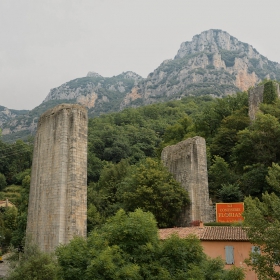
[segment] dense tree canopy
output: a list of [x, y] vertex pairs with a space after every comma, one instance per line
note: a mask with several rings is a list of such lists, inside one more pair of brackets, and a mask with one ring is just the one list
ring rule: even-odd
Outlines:
[[[126, 211], [144, 210], [153, 213], [158, 227], [169, 227], [175, 225], [177, 215], [188, 202], [188, 195], [164, 168], [159, 161], [161, 152], [164, 147], [197, 135], [206, 138], [207, 148], [210, 196], [213, 202], [228, 202], [237, 200], [242, 201], [243, 197], [252, 196], [246, 199], [248, 207], [263, 212], [266, 206], [262, 205], [266, 198], [263, 193], [268, 192], [267, 196], [276, 193], [270, 199], [276, 203], [280, 190], [279, 180], [280, 176], [280, 100], [276, 98], [273, 83], [264, 81], [265, 92], [264, 103], [260, 105], [260, 111], [254, 121], [248, 119], [248, 93], [244, 92], [222, 98], [214, 99], [208, 96], [194, 97], [187, 97], [180, 100], [140, 107], [126, 109], [121, 112], [104, 115], [89, 120], [88, 149], [88, 231], [97, 236], [96, 243], [91, 237], [87, 240], [76, 239], [66, 248], [61, 249], [60, 253], [67, 255], [67, 250], [77, 257], [77, 261], [81, 266], [64, 271], [65, 275], [77, 275], [82, 266], [90, 275], [99, 275], [106, 265], [112, 269], [108, 271], [108, 280], [114, 273], [118, 278], [142, 279], [143, 275], [157, 279], [155, 275], [160, 275], [158, 279], [181, 279], [195, 277], [195, 267], [198, 280], [203, 270], [205, 279], [215, 279], [212, 273], [208, 278], [206, 271], [195, 264], [191, 270], [178, 272], [171, 264], [168, 268], [163, 258], [158, 258], [165, 246], [187, 246], [188, 241], [180, 241], [175, 238], [158, 245], [141, 247], [149, 258], [154, 258], [153, 268], [146, 262], [131, 261], [130, 256], [119, 243], [108, 244], [110, 238], [101, 232], [106, 229], [110, 232], [106, 221], [110, 218], [110, 227], [114, 224], [112, 218], [117, 219], [116, 213], [124, 219], [128, 215], [118, 211], [122, 208]], [[32, 153], [32, 141], [25, 143], [20, 140], [9, 144], [0, 140], [0, 199], [8, 199], [16, 205], [17, 209], [16, 213], [0, 212], [0, 230], [4, 234], [3, 245], [13, 244], [17, 247], [22, 241], [25, 234]], [[213, 266], [218, 271], [223, 265], [218, 261], [203, 263], [210, 270]], [[75, 248], [80, 248], [84, 254], [75, 253]], [[216, 279], [223, 279], [218, 272]], [[253, 200], [256, 196], [260, 200]], [[166, 256], [166, 263], [170, 262]]]
[[80, 238], [75, 238], [67, 245], [61, 245], [57, 250], [58, 263], [61, 267], [62, 274], [62, 278], [66, 280], [101, 279], [156, 279], [160, 280], [165, 279], [180, 279], [209, 280], [211, 279], [240, 280], [244, 279], [244, 272], [240, 269], [234, 268], [228, 271], [223, 269], [224, 264], [221, 259], [208, 259], [205, 255], [198, 239], [192, 236], [182, 240], [176, 235], [160, 243], [158, 237], [158, 232], [156, 221], [151, 213], [138, 209], [134, 212], [126, 213], [121, 209], [100, 228], [92, 232], [87, 240]]
[[251, 241], [257, 248], [250, 254], [250, 258], [247, 262], [256, 272], [259, 280], [280, 279], [280, 273], [275, 270], [280, 261], [280, 237], [279, 233], [280, 229], [280, 198], [273, 193], [271, 194], [266, 193], [262, 195], [262, 199], [247, 197], [245, 200], [245, 210], [244, 214], [245, 220], [245, 229]]

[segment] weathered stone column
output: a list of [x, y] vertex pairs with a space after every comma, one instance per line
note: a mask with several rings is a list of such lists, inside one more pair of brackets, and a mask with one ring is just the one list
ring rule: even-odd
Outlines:
[[79, 105], [67, 104], [62, 104], [44, 113], [39, 119], [37, 129], [34, 145], [28, 213], [27, 228], [26, 232], [27, 236], [27, 240], [39, 245], [40, 249], [46, 252], [52, 251], [60, 244], [67, 244], [75, 235], [86, 236], [87, 204], [87, 140], [88, 120], [86, 108]]
[[257, 113], [259, 109], [259, 105], [263, 102], [263, 99], [264, 85], [262, 85], [249, 89], [248, 93], [249, 105], [249, 117], [251, 121], [254, 121]]
[[[249, 117], [251, 121], [251, 122], [255, 120], [257, 112], [259, 111], [260, 104], [263, 103], [264, 96], [264, 90], [265, 86], [263, 85], [259, 85], [259, 86], [249, 89], [248, 93], [249, 107]], [[278, 98], [280, 97], [280, 93], [279, 84], [274, 82], [273, 82]]]
[[173, 175], [176, 180], [181, 183], [182, 187], [188, 191], [190, 197], [191, 203], [190, 207], [184, 211], [179, 219], [178, 226], [189, 226], [191, 221], [200, 220], [204, 222], [208, 222], [212, 221], [210, 212], [208, 182], [206, 146], [205, 139], [201, 137], [197, 136], [196, 137], [188, 139], [171, 146], [165, 147], [162, 152], [161, 157], [164, 164]]

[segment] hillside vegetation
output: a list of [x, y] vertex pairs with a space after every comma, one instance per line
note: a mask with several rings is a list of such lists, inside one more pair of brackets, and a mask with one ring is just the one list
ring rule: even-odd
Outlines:
[[[89, 119], [88, 150], [88, 231], [92, 234], [87, 244], [77, 239], [66, 246], [58, 249], [58, 261], [63, 269], [64, 279], [76, 279], [69, 276], [69, 264], [64, 261], [65, 257], [73, 253], [79, 246], [100, 252], [95, 256], [100, 259], [103, 253], [109, 258], [117, 258], [124, 266], [120, 271], [115, 267], [110, 273], [125, 273], [126, 269], [139, 277], [151, 272], [143, 258], [131, 264], [123, 246], [128, 246], [120, 240], [110, 243], [112, 247], [100, 247], [99, 240], [111, 239], [105, 233], [110, 228], [114, 228], [113, 234], [120, 234], [118, 227], [118, 220], [135, 219], [145, 220], [145, 212], [151, 212], [158, 227], [173, 227], [180, 212], [189, 202], [188, 194], [163, 166], [160, 161], [161, 150], [166, 146], [175, 144], [183, 140], [197, 135], [205, 137], [207, 144], [209, 191], [213, 202], [232, 202], [241, 201], [248, 196], [260, 198], [264, 192], [280, 194], [278, 179], [280, 175], [280, 101], [275, 94], [275, 89], [271, 81], [264, 81], [264, 101], [255, 120], [251, 123], [248, 116], [248, 92], [241, 92], [219, 99], [207, 96], [195, 97], [186, 97], [180, 100], [134, 108], [128, 108], [118, 113], [113, 113]], [[25, 234], [32, 154], [32, 138], [28, 142], [16, 141], [13, 145], [0, 141], [0, 199], [9, 199], [17, 208], [1, 209], [0, 218], [1, 243], [4, 247], [12, 244], [16, 246], [22, 243]], [[151, 236], [155, 247], [148, 250], [159, 250], [155, 263], [162, 272], [173, 275], [165, 279], [176, 279], [174, 272], [164, 266], [160, 254], [167, 244], [179, 244], [180, 240], [172, 239], [158, 248], [157, 241]], [[102, 267], [94, 266], [91, 271], [87, 265], [89, 275], [97, 275]], [[244, 279], [240, 270], [231, 272], [242, 276], [232, 279]], [[90, 258], [86, 255], [84, 260], [86, 264]], [[140, 256], [144, 255], [142, 246], [140, 250]], [[201, 262], [205, 261], [201, 255]], [[146, 255], [150, 257], [151, 251]]]
[[[188, 204], [189, 200], [188, 195], [165, 169], [160, 162], [161, 150], [166, 146], [171, 145], [188, 138], [198, 135], [206, 138], [208, 158], [209, 190], [212, 201], [242, 201], [244, 196], [260, 197], [262, 193], [276, 191], [271, 178], [279, 174], [280, 154], [280, 149], [278, 144], [280, 140], [280, 101], [275, 98], [261, 105], [261, 110], [256, 119], [251, 125], [248, 116], [248, 98], [247, 91], [220, 99], [214, 99], [208, 96], [183, 98], [182, 100], [150, 105], [138, 108], [129, 108], [120, 112], [89, 119], [88, 151], [88, 231], [104, 223], [108, 217], [112, 216], [121, 208], [127, 211], [133, 211], [138, 208], [152, 212], [155, 216], [160, 227], [170, 227], [176, 225], [176, 217], [182, 208]], [[1, 200], [7, 198], [17, 206], [18, 210], [15, 214], [15, 221], [11, 229], [13, 234], [5, 241], [7, 245], [10, 241], [17, 245], [24, 234], [24, 226], [20, 236], [13, 236], [18, 234], [20, 223], [26, 219], [26, 214], [32, 153], [32, 139], [28, 142], [23, 142], [19, 140], [13, 144], [0, 142], [0, 194]], [[265, 87], [269, 88], [271, 82], [267, 82]]]

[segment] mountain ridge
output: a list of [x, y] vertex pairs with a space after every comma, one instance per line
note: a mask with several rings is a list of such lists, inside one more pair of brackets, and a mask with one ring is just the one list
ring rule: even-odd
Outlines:
[[2, 129], [3, 139], [8, 139], [10, 134], [21, 135], [34, 132], [39, 114], [55, 105], [63, 103], [79, 103], [89, 108], [89, 118], [105, 113], [118, 111], [128, 107], [134, 107], [181, 98], [185, 96], [191, 96], [208, 95], [218, 97], [222, 97], [239, 91], [243, 91], [257, 84], [264, 79], [280, 80], [280, 64], [269, 60], [250, 45], [242, 42], [225, 31], [214, 29], [210, 29], [194, 36], [191, 41], [183, 42], [173, 59], [164, 60], [158, 67], [145, 78], [131, 71], [124, 72], [116, 76], [110, 77], [103, 77], [95, 72], [88, 72], [86, 77], [78, 78], [67, 82], [58, 87], [51, 89], [42, 104], [20, 116], [14, 114], [9, 117], [3, 118], [4, 114], [0, 107], [0, 125]]

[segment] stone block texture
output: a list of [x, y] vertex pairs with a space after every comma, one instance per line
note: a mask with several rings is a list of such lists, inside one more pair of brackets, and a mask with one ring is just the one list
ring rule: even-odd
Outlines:
[[263, 101], [264, 85], [261, 85], [251, 89], [248, 91], [249, 95], [249, 117], [251, 121], [255, 120], [256, 115], [258, 111], [260, 103], [264, 102]]
[[205, 139], [201, 137], [197, 136], [178, 143], [178, 144], [166, 147], [163, 150], [161, 156], [163, 163], [172, 174], [177, 181], [181, 183], [182, 187], [188, 191], [191, 202], [190, 207], [184, 210], [178, 220], [178, 226], [189, 226], [192, 221], [199, 220], [206, 222], [214, 221], [213, 220], [211, 213], [209, 197], [207, 165], [206, 146]]
[[[256, 117], [256, 115], [259, 109], [260, 103], [264, 102], [263, 101], [264, 87], [264, 85], [259, 85], [259, 86], [249, 89], [248, 93], [249, 95], [249, 117], [251, 121], [254, 121]], [[278, 83], [274, 83], [275, 89], [276, 87], [276, 92], [279, 99], [280, 95], [279, 85]]]
[[33, 157], [28, 213], [27, 228], [26, 232], [28, 240], [33, 243], [38, 244], [41, 250], [45, 252], [51, 252], [60, 244], [66, 244], [75, 236], [86, 236], [87, 224], [86, 225], [87, 215], [87, 140], [88, 120], [86, 108], [75, 104], [61, 104], [54, 108], [49, 110], [42, 115], [38, 121], [37, 132], [35, 139]]

